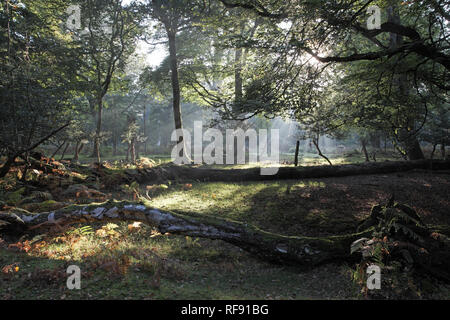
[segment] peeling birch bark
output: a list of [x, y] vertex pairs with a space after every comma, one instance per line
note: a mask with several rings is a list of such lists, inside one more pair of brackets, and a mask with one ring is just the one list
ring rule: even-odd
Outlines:
[[81, 205], [74, 205], [51, 212], [35, 214], [29, 213], [10, 213], [0, 212], [0, 233], [16, 232], [49, 226], [104, 221], [139, 221], [155, 228], [162, 234], [167, 233], [225, 241], [238, 247], [267, 261], [291, 265], [310, 267], [334, 260], [345, 259], [350, 256], [350, 245], [354, 241], [370, 234], [370, 230], [352, 234], [317, 238], [300, 236], [285, 236], [264, 231], [251, 225], [209, 216], [189, 215], [165, 211], [147, 207], [141, 204], [126, 202], [109, 201], [101, 204]]

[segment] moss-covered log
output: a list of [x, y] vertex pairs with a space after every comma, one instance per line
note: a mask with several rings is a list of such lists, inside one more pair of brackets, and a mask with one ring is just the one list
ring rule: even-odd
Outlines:
[[447, 237], [424, 225], [412, 208], [398, 204], [389, 204], [385, 207], [375, 206], [370, 217], [359, 225], [358, 232], [351, 234], [323, 237], [286, 236], [263, 231], [252, 225], [210, 216], [171, 212], [148, 207], [142, 204], [123, 201], [109, 201], [104, 203], [85, 205], [75, 205], [45, 213], [33, 214], [22, 209], [17, 209], [13, 212], [0, 212], [0, 235], [19, 235], [37, 229], [77, 223], [84, 223], [104, 221], [140, 221], [153, 227], [163, 234], [169, 233], [224, 241], [234, 245], [267, 261], [303, 267], [313, 267], [331, 261], [351, 258], [351, 250], [355, 252], [355, 245], [372, 253], [378, 251], [369, 249], [378, 243], [386, 247], [390, 253], [388, 260], [397, 259], [397, 254], [404, 255], [407, 249], [415, 264], [435, 276], [450, 282], [450, 255], [450, 242]]
[[145, 205], [127, 202], [109, 201], [101, 204], [81, 205], [75, 205], [54, 211], [45, 213], [34, 214], [23, 211], [12, 213], [0, 213], [0, 234], [19, 234], [31, 229], [78, 223], [86, 223], [96, 221], [140, 221], [153, 227], [163, 234], [167, 233], [222, 240], [239, 247], [268, 261], [301, 266], [314, 266], [332, 260], [349, 258], [351, 243], [357, 239], [368, 235], [369, 231], [352, 234], [319, 238], [298, 236], [293, 237], [270, 233], [251, 225], [215, 217], [176, 213], [147, 207]]
[[450, 161], [438, 160], [419, 160], [417, 161], [391, 161], [329, 166], [287, 167], [281, 167], [274, 171], [277, 174], [271, 175], [261, 175], [261, 168], [241, 169], [217, 169], [170, 165], [136, 170], [129, 170], [125, 172], [129, 181], [147, 182], [157, 180], [181, 180], [214, 181], [234, 182], [247, 181], [257, 181], [316, 178], [329, 177], [338, 177], [358, 175], [379, 174], [384, 174], [398, 172], [403, 172], [417, 169], [424, 170], [450, 170]]

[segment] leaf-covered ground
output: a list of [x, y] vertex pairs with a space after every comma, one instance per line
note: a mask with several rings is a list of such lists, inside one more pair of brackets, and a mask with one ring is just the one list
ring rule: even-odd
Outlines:
[[[94, 224], [87, 227], [75, 226], [61, 230], [55, 228], [47, 234], [13, 243], [0, 242], [0, 299], [304, 299], [361, 299], [360, 289], [352, 280], [353, 266], [344, 264], [329, 264], [307, 271], [302, 271], [259, 261], [243, 251], [224, 242], [170, 235], [162, 235], [144, 225], [121, 223], [117, 224]], [[54, 206], [75, 202], [101, 201], [111, 197], [119, 199], [147, 198], [147, 204], [170, 210], [215, 215], [254, 224], [265, 230], [288, 235], [306, 235], [317, 236], [353, 232], [359, 221], [368, 215], [372, 206], [387, 199], [394, 192], [396, 200], [411, 205], [423, 218], [426, 224], [450, 226], [449, 206], [450, 174], [410, 173], [256, 183], [211, 183], [183, 182], [160, 185], [118, 186], [92, 182], [84, 189], [72, 192], [52, 192], [52, 199], [27, 207], [34, 212], [50, 210]], [[414, 289], [418, 298], [450, 298], [449, 287], [430, 279], [429, 285]], [[66, 267], [73, 264], [80, 266], [82, 271], [82, 290], [71, 290], [66, 289]], [[3, 197], [20, 203], [23, 196], [10, 191]]]

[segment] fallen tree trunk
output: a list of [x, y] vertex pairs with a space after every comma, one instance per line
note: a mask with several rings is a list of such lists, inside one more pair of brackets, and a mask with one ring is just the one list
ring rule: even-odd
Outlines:
[[416, 161], [394, 161], [378, 162], [355, 164], [328, 166], [292, 167], [280, 167], [278, 171], [275, 175], [261, 175], [260, 168], [244, 169], [221, 169], [199, 168], [172, 165], [160, 167], [126, 171], [129, 181], [135, 180], [142, 183], [159, 179], [172, 180], [222, 181], [227, 182], [254, 181], [300, 179], [351, 176], [356, 175], [383, 174], [408, 171], [416, 169], [427, 170], [450, 170], [450, 161], [438, 160], [418, 160]]
[[10, 213], [0, 213], [0, 234], [18, 234], [26, 232], [32, 229], [78, 223], [85, 223], [103, 221], [140, 221], [153, 227], [163, 234], [168, 233], [226, 241], [267, 261], [291, 265], [310, 267], [332, 260], [345, 259], [350, 256], [350, 245], [354, 241], [369, 234], [370, 230], [348, 235], [324, 237], [320, 238], [297, 236], [285, 236], [264, 231], [254, 226], [233, 221], [207, 216], [202, 216], [169, 212], [147, 207], [141, 204], [126, 202], [110, 201], [102, 204], [82, 205], [74, 205], [51, 212], [35, 214], [23, 212]]
[[266, 261], [308, 268], [332, 261], [350, 259], [352, 252], [367, 251], [363, 256], [373, 255], [380, 250], [371, 247], [381, 244], [387, 248], [388, 261], [402, 256], [407, 258], [408, 264], [415, 264], [427, 273], [450, 283], [450, 239], [423, 224], [419, 216], [409, 207], [399, 204], [389, 204], [385, 207], [375, 206], [369, 218], [360, 223], [357, 233], [324, 237], [286, 236], [263, 231], [252, 225], [210, 216], [170, 212], [148, 207], [142, 204], [125, 201], [109, 201], [101, 204], [75, 205], [45, 213], [33, 214], [21, 209], [15, 212], [0, 212], [0, 235], [19, 235], [37, 229], [79, 223], [115, 221], [140, 221], [153, 227], [163, 234], [167, 233], [225, 241], [238, 247]]

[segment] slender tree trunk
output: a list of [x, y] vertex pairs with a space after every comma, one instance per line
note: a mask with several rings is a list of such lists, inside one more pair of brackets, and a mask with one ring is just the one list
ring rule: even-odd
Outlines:
[[72, 160], [75, 162], [77, 162], [79, 158], [79, 148], [80, 142], [78, 141], [77, 140], [74, 152], [74, 156]]
[[79, 155], [83, 149], [84, 145], [84, 144], [78, 141], [77, 142], [75, 149], [75, 152], [73, 160], [74, 162], [78, 162], [79, 158]]
[[113, 120], [114, 126], [112, 138], [113, 146], [113, 156], [116, 156], [117, 154], [117, 150], [118, 136], [117, 129], [116, 129], [118, 125], [117, 122], [117, 114], [114, 110], [113, 112]]
[[366, 146], [366, 141], [363, 137], [362, 139], [360, 139], [362, 147], [362, 150], [365, 156], [365, 158], [366, 162], [370, 162], [370, 160], [368, 152]]
[[235, 103], [237, 104], [242, 100], [243, 96], [243, 90], [242, 69], [242, 58], [243, 52], [242, 48], [236, 48], [235, 51]]
[[147, 133], [146, 121], [147, 113], [146, 115], [147, 108], [145, 105], [144, 110], [143, 121], [143, 125], [144, 141], [144, 155], [147, 155], [147, 142], [148, 138]]
[[102, 121], [103, 101], [103, 97], [99, 96], [98, 98], [97, 105], [98, 108], [97, 113], [97, 121], [96, 132], [94, 142], [93, 156], [97, 158], [97, 162], [100, 163], [100, 141], [102, 125]]
[[441, 144], [441, 155], [444, 160], [446, 156], [446, 151], [445, 144], [443, 141]]
[[317, 137], [312, 139], [312, 141], [315, 147], [318, 152], [319, 156], [320, 156], [326, 160], [329, 164], [331, 166], [333, 165], [329, 158], [324, 155], [321, 150], [319, 146], [320, 135], [317, 135]]
[[66, 153], [70, 145], [70, 142], [68, 142], [65, 147], [61, 156], [60, 160], [63, 160]]
[[78, 151], [78, 154], [81, 154], [82, 151], [85, 145], [86, 144], [81, 144]]
[[135, 149], [136, 159], [137, 161], [140, 157], [140, 155], [141, 149], [140, 151], [141, 143], [136, 140], [135, 145]]
[[66, 143], [66, 141], [64, 141], [61, 145], [60, 144], [51, 156], [50, 158], [54, 158], [59, 151]]
[[137, 139], [133, 138], [131, 140], [130, 146], [130, 150], [131, 160], [132, 164], [135, 164], [136, 162], [136, 140]]
[[296, 144], [295, 157], [295, 161], [294, 162], [296, 168], [298, 166], [298, 162], [299, 152], [300, 141], [297, 141]]
[[431, 151], [430, 159], [433, 160], [435, 151], [437, 146], [437, 145], [435, 142], [433, 145], [432, 153]]
[[[167, 31], [169, 42], [170, 67], [171, 69], [171, 79], [173, 95], [173, 107], [175, 127], [176, 130], [182, 130], [183, 128], [182, 122], [181, 103], [181, 95], [179, 79], [178, 66], [177, 50], [176, 43], [176, 32], [169, 29]], [[185, 143], [182, 135], [178, 138], [177, 144]], [[190, 155], [187, 155], [185, 152], [186, 148], [183, 148], [183, 152], [185, 157], [189, 158]]]

